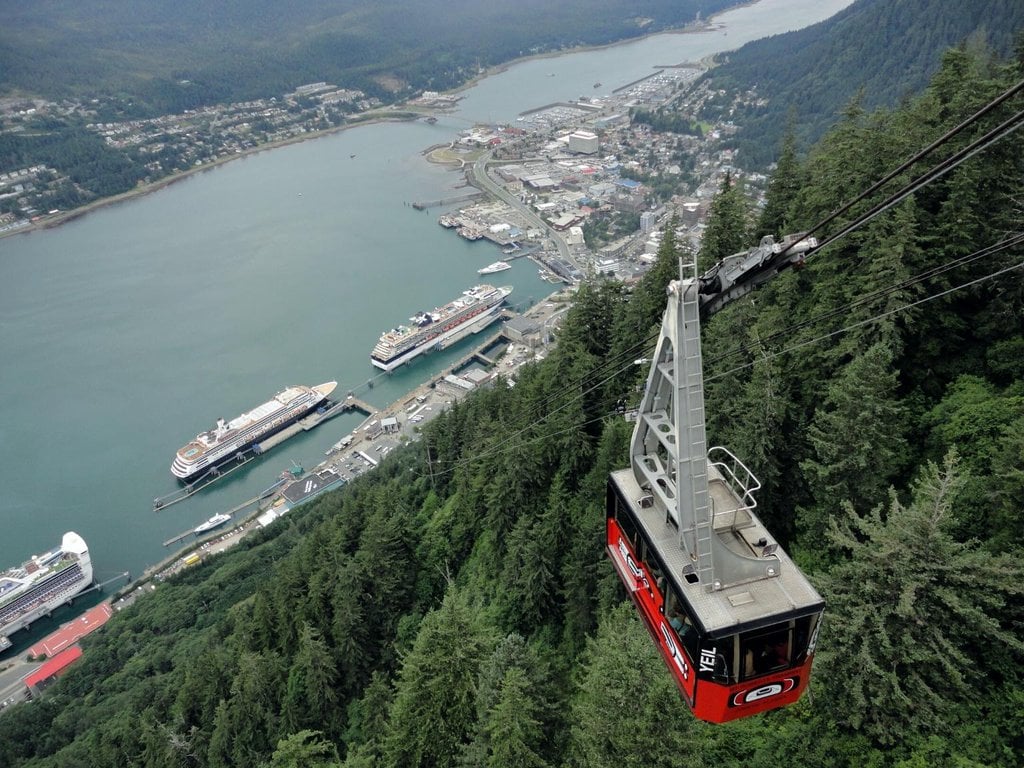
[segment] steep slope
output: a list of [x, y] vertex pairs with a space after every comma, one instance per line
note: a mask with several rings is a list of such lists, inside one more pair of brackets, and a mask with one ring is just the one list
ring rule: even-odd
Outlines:
[[806, 147], [838, 120], [842, 110], [861, 90], [860, 106], [864, 109], [895, 106], [903, 97], [920, 91], [938, 68], [943, 51], [962, 42], [977, 48], [982, 43], [1002, 56], [1010, 55], [1015, 44], [1024, 42], [1024, 4], [1014, 0], [973, 0], [967, 4], [942, 0], [859, 0], [832, 19], [795, 32], [756, 41], [722, 57], [722, 64], [707, 75], [714, 87], [740, 91], [753, 87], [766, 104], [752, 105], [734, 119], [742, 127], [733, 145], [740, 148], [740, 163], [747, 167], [763, 167], [777, 156], [790, 110], [795, 111], [799, 138]]
[[135, 101], [138, 112], [165, 113], [200, 104], [277, 95], [304, 83], [324, 80], [386, 96], [412, 88], [444, 89], [463, 83], [481, 68], [531, 53], [575, 45], [604, 43], [688, 23], [698, 12], [705, 16], [737, 3], [733, 0], [634, 1], [618, 0], [547, 2], [483, 3], [466, 0], [314, 0], [201, 2], [197, 0], [84, 0], [74, 3], [43, 0], [33, 3], [7, 4], [0, 30], [0, 92], [19, 92], [47, 96], [119, 94]]

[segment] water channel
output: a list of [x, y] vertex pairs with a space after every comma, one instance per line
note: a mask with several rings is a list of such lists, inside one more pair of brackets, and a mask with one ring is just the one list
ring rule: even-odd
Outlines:
[[[522, 112], [550, 102], [602, 95], [652, 73], [654, 66], [689, 61], [828, 18], [853, 0], [763, 0], [722, 15], [710, 31], [652, 36], [633, 43], [520, 62], [467, 88], [457, 110], [431, 126], [423, 122], [371, 125], [248, 156], [140, 198], [104, 208], [58, 228], [0, 239], [0, 493], [0, 568], [57, 544], [65, 530], [76, 530], [89, 542], [98, 581], [127, 570], [134, 575], [166, 556], [162, 541], [258, 493], [294, 462], [310, 467], [322, 458], [324, 450], [357, 424], [360, 416], [343, 416], [284, 445], [198, 496], [160, 513], [152, 512], [152, 499], [176, 489], [168, 468], [175, 450], [219, 417], [231, 418], [291, 383], [315, 384], [336, 378], [341, 392], [359, 388], [361, 398], [384, 407], [465, 353], [464, 347], [433, 355], [363, 389], [374, 373], [368, 354], [381, 330], [403, 321], [416, 310], [442, 304], [477, 281], [476, 269], [501, 257], [493, 244], [465, 241], [435, 223], [441, 210], [416, 211], [408, 203], [460, 194], [461, 174], [427, 163], [421, 153], [430, 145], [449, 141], [475, 121], [511, 122]], [[499, 281], [514, 286], [513, 302], [538, 301], [553, 290], [524, 258]]]

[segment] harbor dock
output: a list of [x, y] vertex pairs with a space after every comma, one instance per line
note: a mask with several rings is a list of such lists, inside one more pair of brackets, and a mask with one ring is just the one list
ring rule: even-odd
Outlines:
[[[239, 454], [234, 462], [214, 468], [196, 480], [168, 494], [154, 499], [153, 510], [158, 511], [185, 500], [206, 487], [228, 475], [257, 458], [269, 450], [301, 432], [310, 430], [337, 416], [350, 411], [357, 411], [369, 416], [377, 414], [377, 409], [350, 393], [344, 400], [333, 402], [323, 411], [312, 413]], [[188, 533], [164, 543], [167, 546], [186, 537]]]

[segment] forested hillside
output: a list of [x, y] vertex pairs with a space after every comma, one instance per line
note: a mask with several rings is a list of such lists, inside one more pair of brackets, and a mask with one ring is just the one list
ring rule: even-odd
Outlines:
[[304, 83], [325, 81], [390, 100], [425, 88], [442, 90], [461, 85], [481, 70], [525, 55], [584, 44], [602, 44], [683, 25], [737, 4], [736, 0], [622, 0], [492, 3], [463, 0], [189, 0], [39, 0], [31, 3], [5, 4], [0, 32], [0, 93], [34, 94], [48, 98], [120, 95], [138, 117], [174, 113], [201, 105], [278, 96]]
[[[1024, 502], [1024, 297], [1020, 232], [1024, 199], [1024, 136], [1018, 131], [750, 296], [717, 315], [704, 327], [710, 439], [740, 455], [763, 480], [761, 516], [801, 563], [828, 603], [809, 694], [797, 706], [720, 727], [693, 721], [603, 554], [604, 487], [609, 470], [625, 466], [631, 425], [616, 412], [619, 399], [636, 400], [643, 371], [634, 365], [657, 326], [680, 249], [668, 231], [655, 268], [631, 292], [610, 281], [583, 285], [549, 358], [523, 369], [515, 388], [498, 386], [467, 398], [428, 427], [419, 442], [389, 457], [376, 471], [165, 585], [87, 640], [85, 657], [39, 701], [0, 716], [0, 766], [502, 766], [776, 768], [780, 766], [1018, 766], [1024, 763], [1024, 683], [1022, 506]], [[772, 181], [765, 217], [749, 223], [724, 193], [715, 206], [703, 257], [753, 239], [755, 229], [780, 233], [807, 228], [1024, 77], [1023, 67], [955, 50], [924, 93], [894, 112], [850, 112], [803, 160], [789, 154]], [[1020, 93], [937, 153], [944, 158], [1024, 106]]]
[[972, 0], [966, 3], [943, 0], [859, 0], [832, 18], [801, 30], [758, 40], [719, 57], [722, 63], [707, 75], [713, 87], [742, 92], [753, 85], [760, 100], [733, 114], [740, 129], [732, 144], [740, 149], [739, 164], [749, 168], [765, 167], [773, 161], [792, 112], [796, 115], [798, 139], [804, 147], [815, 141], [838, 120], [844, 107], [857, 96], [863, 109], [892, 108], [908, 95], [919, 92], [938, 68], [943, 50], [965, 43], [979, 52], [986, 48], [1001, 55], [1011, 55], [1016, 43], [1024, 46], [1024, 4], [1016, 0]]

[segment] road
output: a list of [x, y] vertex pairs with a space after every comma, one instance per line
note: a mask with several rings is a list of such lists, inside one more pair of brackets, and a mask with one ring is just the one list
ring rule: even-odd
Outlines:
[[13, 702], [19, 702], [27, 699], [27, 690], [21, 680], [40, 666], [42, 662], [28, 662], [21, 658], [14, 658], [5, 661], [0, 670], [0, 713]]
[[580, 265], [572, 258], [568, 246], [560, 235], [550, 229], [546, 222], [541, 219], [531, 208], [523, 203], [520, 199], [497, 184], [487, 175], [486, 166], [493, 156], [493, 152], [486, 152], [478, 158], [467, 172], [467, 177], [469, 181], [496, 198], [502, 200], [523, 216], [526, 220], [547, 234], [555, 243], [558, 249], [560, 257], [567, 263], [571, 264], [582, 272]]

